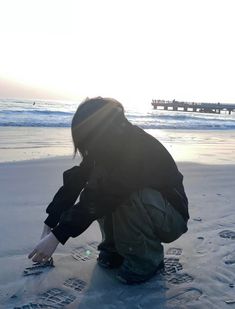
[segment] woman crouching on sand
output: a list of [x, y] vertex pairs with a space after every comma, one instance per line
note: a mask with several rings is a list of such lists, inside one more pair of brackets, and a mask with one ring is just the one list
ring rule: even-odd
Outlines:
[[[56, 194], [46, 210], [48, 216], [45, 222], [41, 241], [28, 256], [35, 262], [46, 262], [53, 254], [59, 243], [64, 244], [71, 237], [77, 237], [87, 229], [94, 220], [98, 220], [102, 235], [102, 241], [98, 247], [99, 252], [98, 265], [107, 268], [119, 268], [117, 278], [122, 282], [128, 284], [140, 283], [150, 279], [163, 265], [163, 249], [162, 242], [168, 243], [174, 241], [187, 231], [188, 211], [188, 202], [183, 185], [183, 177], [170, 154], [159, 141], [139, 128], [131, 124], [125, 117], [123, 106], [114, 99], [98, 97], [86, 101], [79, 106], [73, 118], [71, 127], [75, 153], [79, 152], [83, 158], [81, 164], [63, 172], [63, 185]], [[79, 203], [75, 202], [79, 196]]]

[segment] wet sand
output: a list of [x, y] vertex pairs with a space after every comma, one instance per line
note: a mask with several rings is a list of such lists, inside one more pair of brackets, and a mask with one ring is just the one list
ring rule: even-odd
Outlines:
[[[177, 162], [195, 162], [205, 164], [228, 164], [235, 163], [234, 155], [235, 151], [235, 130], [207, 130], [203, 131], [197, 130], [155, 130], [145, 130], [150, 134], [159, 139], [172, 155]], [[13, 162], [25, 160], [31, 160], [64, 156], [73, 156], [73, 148], [70, 128], [17, 127], [0, 127], [0, 162]]]

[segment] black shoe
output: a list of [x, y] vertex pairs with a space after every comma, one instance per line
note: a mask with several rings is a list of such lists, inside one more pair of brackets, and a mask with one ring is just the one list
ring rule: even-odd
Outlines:
[[164, 262], [162, 261], [154, 271], [147, 274], [138, 274], [129, 270], [127, 266], [126, 266], [124, 262], [123, 264], [118, 272], [117, 277], [118, 280], [125, 284], [131, 285], [134, 284], [138, 284], [143, 283], [147, 281], [153, 277], [158, 271], [164, 268]]
[[101, 267], [108, 268], [117, 268], [122, 264], [124, 259], [121, 255], [116, 252], [110, 252], [105, 250], [101, 250], [97, 259], [98, 263]]

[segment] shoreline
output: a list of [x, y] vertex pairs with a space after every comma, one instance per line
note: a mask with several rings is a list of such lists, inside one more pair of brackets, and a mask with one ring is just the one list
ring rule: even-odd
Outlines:
[[[235, 130], [183, 130], [150, 129], [145, 131], [155, 137], [164, 145], [174, 158], [176, 162], [195, 162], [209, 164], [229, 164], [234, 163], [235, 143]], [[73, 157], [73, 147], [70, 128], [45, 128], [23, 127], [1, 127], [0, 132], [0, 163], [7, 162], [15, 162], [41, 159], [48, 158]]]

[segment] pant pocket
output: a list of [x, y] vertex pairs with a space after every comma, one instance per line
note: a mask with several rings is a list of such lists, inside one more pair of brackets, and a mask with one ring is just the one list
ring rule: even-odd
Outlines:
[[162, 242], [169, 243], [174, 241], [187, 231], [187, 226], [184, 220], [180, 214], [174, 209], [173, 208], [173, 206], [169, 205], [167, 206], [172, 209], [172, 211], [168, 214], [166, 215], [165, 222], [165, 229], [163, 228], [162, 230], [163, 232], [160, 231], [160, 237]]
[[146, 251], [146, 247], [144, 239], [144, 238], [141, 234], [136, 237], [132, 239], [128, 240], [117, 240], [116, 238], [116, 248], [119, 254], [120, 254], [125, 257], [141, 257], [145, 256]]
[[169, 228], [166, 224], [166, 202], [164, 198], [162, 197], [161, 193], [155, 190], [151, 189], [144, 189], [141, 193], [141, 201], [144, 208], [148, 217], [150, 223], [154, 231], [163, 230], [161, 231], [169, 232]]

